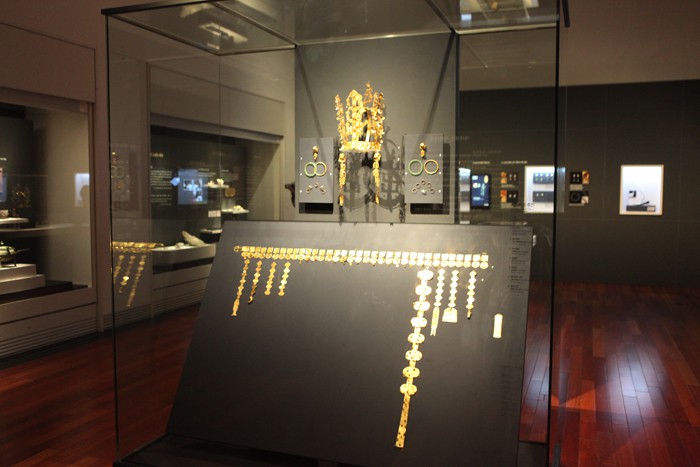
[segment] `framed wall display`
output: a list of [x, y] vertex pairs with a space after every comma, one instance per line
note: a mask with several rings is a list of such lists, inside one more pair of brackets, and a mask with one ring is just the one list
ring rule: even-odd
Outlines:
[[554, 213], [554, 187], [555, 173], [554, 166], [527, 166], [525, 169], [525, 213]]
[[663, 199], [663, 165], [621, 165], [621, 172], [620, 195], [620, 215], [662, 215]]
[[569, 181], [568, 202], [569, 206], [585, 206], [589, 204], [589, 193], [585, 186], [589, 184], [589, 171], [579, 171], [570, 171], [568, 179]]

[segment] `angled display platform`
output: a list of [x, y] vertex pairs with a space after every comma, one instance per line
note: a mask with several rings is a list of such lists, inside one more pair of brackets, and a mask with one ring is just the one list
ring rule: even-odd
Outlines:
[[227, 222], [221, 238], [165, 438], [131, 456], [132, 461], [150, 459], [156, 465], [193, 442], [209, 454], [214, 445], [221, 453], [241, 449], [358, 465], [516, 465], [532, 229], [528, 227], [488, 226], [304, 223], [300, 222]]

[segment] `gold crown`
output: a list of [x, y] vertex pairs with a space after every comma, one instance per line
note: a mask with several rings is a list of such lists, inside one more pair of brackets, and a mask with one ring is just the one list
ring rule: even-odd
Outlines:
[[355, 90], [351, 91], [346, 99], [345, 110], [338, 94], [335, 98], [336, 110], [341, 147], [341, 151], [367, 152], [380, 151], [382, 146], [384, 131], [384, 105], [382, 93], [374, 93], [369, 82], [367, 82], [364, 97]]

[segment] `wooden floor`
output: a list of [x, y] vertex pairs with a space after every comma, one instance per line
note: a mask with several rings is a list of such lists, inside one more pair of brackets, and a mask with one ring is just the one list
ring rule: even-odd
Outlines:
[[[35, 355], [0, 362], [0, 466], [108, 466], [116, 459], [113, 339], [111, 333], [75, 342]], [[163, 433], [196, 317], [198, 306], [166, 314], [157, 320], [138, 323], [118, 330], [117, 346], [119, 358], [120, 404], [119, 414], [120, 434], [120, 453], [125, 454]]]
[[[549, 433], [553, 461], [558, 460], [560, 466], [700, 466], [700, 294], [698, 290], [605, 285], [559, 284], [556, 293], [551, 425], [548, 431], [549, 292], [545, 285], [533, 285], [528, 330], [521, 432], [521, 439], [543, 443]], [[43, 466], [86, 465], [107, 466], [116, 458], [113, 386], [113, 350], [111, 334], [82, 340], [46, 352], [0, 362], [0, 465]], [[118, 330], [120, 454], [125, 454], [163, 432], [196, 315], [196, 307], [175, 312]]]
[[634, 286], [563, 284], [556, 289], [555, 336], [554, 340], [552, 422], [553, 448], [560, 447], [562, 466], [700, 466], [700, 317], [700, 291], [696, 289], [657, 288]]

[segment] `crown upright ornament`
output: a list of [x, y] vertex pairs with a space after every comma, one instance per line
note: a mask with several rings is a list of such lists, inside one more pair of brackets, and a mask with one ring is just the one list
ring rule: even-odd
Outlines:
[[338, 122], [338, 130], [340, 139], [339, 172], [339, 205], [344, 206], [344, 188], [346, 180], [346, 153], [372, 153], [372, 169], [375, 185], [375, 203], [379, 203], [380, 180], [379, 173], [379, 167], [381, 159], [381, 147], [383, 142], [384, 128], [384, 109], [383, 94], [374, 92], [369, 82], [367, 82], [364, 97], [355, 90], [351, 91], [346, 99], [345, 109], [338, 94], [335, 98], [336, 114]]

